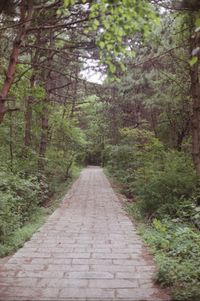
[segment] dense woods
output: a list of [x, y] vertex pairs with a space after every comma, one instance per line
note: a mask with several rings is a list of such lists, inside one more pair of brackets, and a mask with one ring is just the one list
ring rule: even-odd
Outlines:
[[[0, 76], [0, 197], [0, 255], [4, 256], [20, 246], [37, 228], [37, 222], [44, 214], [44, 208], [50, 206], [55, 195], [70, 183], [81, 167], [88, 165], [102, 165], [130, 201], [126, 207], [128, 211], [141, 225], [141, 232], [145, 240], [151, 247], [158, 265], [157, 282], [166, 287], [170, 287], [175, 300], [199, 300], [200, 296], [200, 151], [200, 84], [199, 77], [200, 55], [200, 8], [199, 1], [147, 0], [138, 1], [134, 0], [71, 1], [51, 0], [46, 1], [34, 0], [10, 0], [0, 2], [0, 59], [1, 63]], [[93, 78], [88, 80], [88, 68], [93, 74]], [[95, 81], [96, 74], [102, 74], [101, 80]]]

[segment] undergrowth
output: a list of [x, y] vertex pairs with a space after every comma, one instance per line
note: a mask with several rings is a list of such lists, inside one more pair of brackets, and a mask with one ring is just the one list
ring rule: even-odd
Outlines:
[[107, 169], [111, 177], [120, 184], [121, 192], [133, 202], [127, 204], [127, 209], [130, 215], [139, 222], [139, 228], [144, 241], [148, 244], [154, 255], [158, 269], [154, 280], [163, 287], [170, 288], [174, 300], [195, 301], [200, 301], [200, 210], [199, 201], [200, 197], [199, 186], [192, 162], [191, 156], [186, 152], [169, 149], [157, 138], [150, 131], [142, 129], [134, 129], [126, 128], [121, 130], [121, 141], [116, 145], [111, 145], [106, 148], [107, 162]]
[[[1, 237], [0, 246], [0, 258], [11, 254], [18, 249], [23, 246], [26, 241], [30, 239], [30, 238], [41, 226], [46, 220], [50, 214], [54, 212], [54, 211], [58, 206], [64, 195], [70, 187], [73, 181], [78, 177], [80, 170], [79, 168], [75, 168], [71, 177], [68, 181], [59, 181], [56, 179], [51, 183], [54, 193], [51, 197], [44, 205], [45, 206], [40, 206], [34, 205], [34, 211], [33, 209], [24, 222], [20, 224], [16, 224], [16, 220], [13, 221], [12, 226], [8, 229], [6, 229], [7, 222], [10, 226], [10, 219], [6, 222], [6, 215], [10, 217], [12, 213], [10, 211], [10, 207], [5, 207], [5, 208], [1, 215], [4, 214], [5, 218], [4, 220], [2, 219], [0, 223], [0, 229], [5, 231], [1, 231], [4, 235]], [[16, 218], [21, 218], [21, 213], [19, 217]]]
[[200, 301], [200, 233], [195, 227], [190, 224], [185, 223], [181, 223], [175, 220], [173, 221], [168, 218], [165, 218], [161, 220], [155, 218], [149, 223], [145, 223], [140, 213], [140, 210], [136, 203], [126, 204], [126, 209], [132, 217], [138, 221], [138, 229], [145, 242], [150, 248], [151, 251], [154, 256], [155, 262], [157, 266], [157, 272], [155, 276], [155, 282], [161, 285], [161, 287], [165, 287], [170, 288], [174, 301]]

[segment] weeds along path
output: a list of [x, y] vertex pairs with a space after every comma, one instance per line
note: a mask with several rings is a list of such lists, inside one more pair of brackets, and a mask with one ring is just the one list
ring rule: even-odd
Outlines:
[[5, 263], [0, 265], [0, 300], [97, 300], [146, 300], [150, 301], [169, 300], [168, 296], [159, 288], [154, 286], [152, 280], [155, 268], [151, 259], [136, 232], [132, 223], [127, 216], [111, 187], [101, 168], [92, 167], [84, 169], [80, 176], [64, 199], [61, 205], [50, 217], [40, 230], [14, 255]]

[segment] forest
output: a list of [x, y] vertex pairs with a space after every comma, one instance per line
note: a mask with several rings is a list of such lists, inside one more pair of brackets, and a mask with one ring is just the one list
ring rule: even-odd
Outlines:
[[58, 205], [58, 200], [77, 176], [82, 168], [88, 165], [97, 165], [103, 167], [107, 175], [127, 199], [125, 206], [128, 213], [136, 222], [141, 236], [152, 252], [157, 266], [156, 283], [170, 290], [174, 300], [200, 301], [200, 76], [200, 5], [198, 0], [39, 0], [0, 0], [0, 7], [0, 213], [0, 256], [4, 257], [23, 245]]

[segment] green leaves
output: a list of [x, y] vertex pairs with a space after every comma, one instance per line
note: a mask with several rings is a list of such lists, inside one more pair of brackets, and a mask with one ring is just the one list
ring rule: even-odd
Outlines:
[[102, 50], [105, 46], [105, 42], [104, 41], [101, 41], [99, 42], [99, 46]]
[[[171, 287], [173, 300], [199, 300], [200, 295], [199, 286], [199, 274], [200, 252], [200, 238], [199, 233], [194, 230], [193, 228], [183, 224], [171, 221], [167, 219], [156, 220], [156, 228], [154, 221], [153, 226], [144, 227], [142, 235], [147, 243], [153, 251], [158, 269], [156, 276], [156, 281], [164, 287]], [[164, 227], [165, 231], [162, 231]]]
[[130, 1], [126, 0], [117, 0], [113, 2], [106, 0], [102, 0], [97, 3], [95, 2], [91, 4], [90, 13], [90, 30], [97, 30], [97, 45], [99, 46], [100, 50], [101, 61], [107, 65], [110, 72], [114, 73], [116, 68], [113, 65], [113, 60], [120, 68], [121, 62], [128, 56], [133, 55], [128, 46], [127, 39], [128, 36], [132, 36], [136, 33], [140, 33], [146, 38], [151, 30], [150, 24], [158, 26], [158, 18], [152, 8], [147, 2], [143, 0], [139, 2], [135, 0]]
[[109, 69], [111, 73], [115, 73], [116, 69], [116, 67], [112, 62], [108, 61], [108, 63]]
[[189, 61], [189, 65], [192, 67], [194, 65], [198, 62], [198, 57], [196, 56], [192, 56], [192, 57]]
[[71, 5], [75, 4], [76, 0], [63, 0], [64, 4], [64, 7], [67, 7]]
[[200, 17], [198, 17], [197, 19], [196, 17], [195, 24], [196, 28], [199, 28], [200, 26]]
[[[120, 70], [121, 66], [124, 70], [124, 66], [122, 62], [127, 56], [133, 55], [128, 46], [127, 39], [128, 36], [132, 36], [136, 33], [141, 33], [143, 37], [147, 37], [149, 32], [151, 32], [152, 26], [158, 26], [159, 20], [151, 5], [147, 1], [143, 0], [139, 1], [135, 0], [118, 0], [114, 1], [104, 0], [100, 1], [91, 1], [89, 7], [89, 23], [85, 30], [85, 34], [95, 31], [96, 37], [96, 43], [100, 50], [100, 57], [102, 62], [108, 66], [110, 73], [114, 73], [117, 68], [113, 65], [118, 65]], [[79, 4], [76, 0], [63, 0], [65, 9], [71, 5]], [[87, 0], [81, 0], [83, 4], [87, 3]], [[60, 14], [61, 10], [57, 13]], [[114, 60], [116, 64], [113, 64]]]
[[100, 24], [98, 20], [96, 18], [92, 23], [92, 28], [93, 30], [97, 30]]

